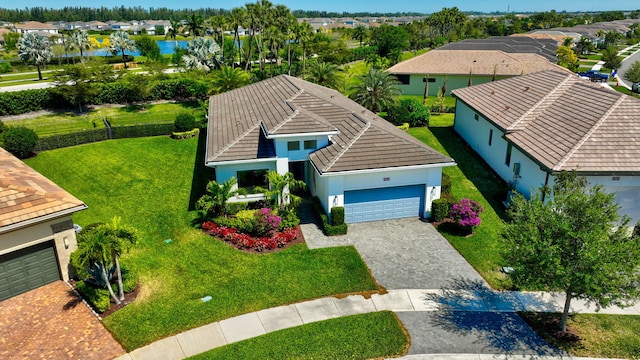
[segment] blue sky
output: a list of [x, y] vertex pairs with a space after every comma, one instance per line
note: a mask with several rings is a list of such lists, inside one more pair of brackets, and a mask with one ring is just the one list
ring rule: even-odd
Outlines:
[[[451, 7], [455, 6], [464, 11], [481, 11], [486, 12], [510, 10], [514, 12], [527, 11], [545, 11], [549, 10], [564, 11], [636, 10], [640, 8], [639, 0], [614, 0], [610, 1], [596, 0], [567, 0], [563, 1], [553, 0], [521, 1], [487, 0], [447, 0], [443, 1], [423, 0], [402, 1], [384, 0], [324, 0], [320, 1], [286, 0], [271, 0], [275, 4], [283, 4], [294, 10], [300, 9], [309, 10], [343, 11], [354, 12], [360, 11], [379, 12], [406, 12], [413, 11], [427, 13], [438, 11], [444, 7]], [[20, 8], [40, 6], [50, 8], [61, 8], [66, 6], [111, 7], [123, 5], [128, 6], [182, 8], [186, 7], [193, 8], [207, 7], [228, 9], [246, 4], [256, 0], [228, 0], [224, 1], [206, 0], [193, 0], [186, 2], [171, 0], [114, 0], [110, 1], [98, 0], [23, 0], [15, 2], [4, 0], [0, 3], [0, 7], [11, 8]]]

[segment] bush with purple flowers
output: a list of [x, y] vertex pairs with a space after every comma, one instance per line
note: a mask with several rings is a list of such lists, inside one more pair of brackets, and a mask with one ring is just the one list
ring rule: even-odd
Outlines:
[[472, 234], [474, 228], [480, 225], [481, 221], [479, 216], [484, 210], [482, 206], [477, 202], [467, 198], [463, 198], [457, 203], [453, 205], [449, 215], [457, 226], [462, 230], [468, 234]]
[[271, 237], [278, 228], [281, 222], [281, 218], [274, 213], [274, 211], [268, 208], [264, 208], [256, 210], [255, 219], [255, 223], [254, 232], [257, 237]]

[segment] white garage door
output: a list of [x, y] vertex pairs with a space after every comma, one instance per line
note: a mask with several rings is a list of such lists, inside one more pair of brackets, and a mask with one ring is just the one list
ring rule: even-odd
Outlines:
[[425, 185], [414, 185], [408, 186], [349, 191], [345, 192], [344, 196], [345, 206], [345, 222], [351, 223], [412, 217], [419, 217], [424, 211], [424, 197]]

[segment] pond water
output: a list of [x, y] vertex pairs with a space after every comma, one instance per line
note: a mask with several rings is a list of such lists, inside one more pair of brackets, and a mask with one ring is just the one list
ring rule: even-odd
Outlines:
[[[160, 49], [161, 54], [173, 54], [176, 46], [180, 48], [187, 48], [188, 41], [184, 40], [156, 40], [157, 43]], [[93, 50], [85, 53], [86, 55], [91, 56], [104, 56], [113, 55], [105, 48], [100, 48], [102, 49]], [[140, 53], [137, 49], [135, 52], [125, 51], [125, 54], [139, 57]]]

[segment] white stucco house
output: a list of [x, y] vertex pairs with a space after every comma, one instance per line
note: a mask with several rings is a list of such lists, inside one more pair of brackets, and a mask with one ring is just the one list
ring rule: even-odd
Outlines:
[[[336, 91], [286, 75], [282, 75], [211, 97], [210, 104], [205, 165], [214, 168], [217, 182], [224, 182], [235, 176], [239, 186], [250, 191], [256, 186], [267, 187], [265, 176], [267, 171], [274, 170], [281, 174], [291, 172], [299, 179], [304, 180], [312, 194], [318, 196], [327, 214], [334, 206], [344, 206], [346, 222], [351, 223], [405, 217], [430, 217], [431, 202], [440, 196], [442, 167], [456, 165], [452, 159], [441, 154]], [[236, 197], [234, 201], [247, 201], [263, 199], [262, 193]]]
[[451, 93], [457, 99], [454, 129], [488, 164], [497, 174], [519, 192], [527, 196], [544, 185], [552, 186], [557, 172], [574, 170], [579, 174], [586, 177], [592, 185], [601, 184], [608, 193], [613, 193], [621, 209], [620, 213], [630, 216], [633, 224], [640, 219], [640, 100], [584, 80], [573, 74], [551, 70], [455, 90]]
[[72, 273], [69, 263], [70, 255], [77, 247], [75, 232], [71, 217], [73, 213], [88, 208], [85, 204], [33, 169], [0, 147], [0, 301], [58, 280], [68, 281]]

